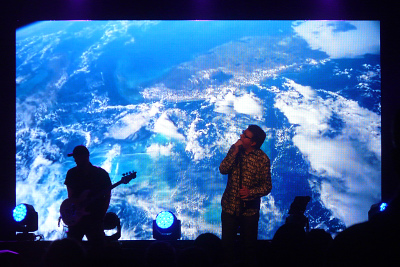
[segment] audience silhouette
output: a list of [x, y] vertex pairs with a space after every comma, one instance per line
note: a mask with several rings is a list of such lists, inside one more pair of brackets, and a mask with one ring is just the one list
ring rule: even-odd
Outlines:
[[271, 262], [274, 266], [295, 266], [304, 263], [304, 247], [306, 239], [306, 233], [303, 226], [296, 224], [284, 224], [278, 229], [273, 237], [271, 244], [272, 255]]
[[[137, 266], [154, 267], [158, 266], [173, 267], [230, 267], [241, 266], [264, 267], [299, 266], [318, 267], [379, 265], [380, 266], [397, 266], [399, 246], [399, 230], [396, 223], [393, 219], [399, 215], [393, 215], [393, 211], [389, 209], [388, 213], [382, 214], [367, 222], [352, 226], [340, 233], [333, 239], [329, 233], [322, 229], [312, 229], [308, 232], [301, 226], [294, 224], [283, 224], [276, 232], [271, 241], [263, 242], [264, 246], [259, 247], [256, 260], [250, 262], [242, 259], [228, 262], [224, 260], [223, 248], [219, 237], [211, 233], [205, 233], [198, 236], [190, 246], [183, 248], [173, 241], [152, 241], [142, 253], [129, 254], [129, 250], [124, 252], [122, 249], [106, 250], [101, 253], [94, 254], [86, 251], [80, 242], [67, 238], [53, 241], [48, 248], [44, 255], [41, 266], [47, 267], [88, 266]], [[19, 254], [2, 253], [1, 258], [2, 266], [40, 266], [31, 262], [25, 262]]]
[[322, 229], [312, 229], [306, 236], [305, 240], [304, 253], [305, 266], [325, 266], [327, 257], [328, 250], [333, 240], [332, 235]]
[[58, 240], [52, 242], [44, 256], [44, 267], [61, 267], [78, 266], [76, 267], [82, 266], [86, 266], [86, 252], [80, 243], [74, 239], [67, 238]]
[[186, 248], [179, 252], [177, 259], [177, 266], [180, 267], [199, 267], [208, 266], [212, 267], [213, 265], [211, 261], [209, 253], [205, 250], [199, 247], [195, 246], [191, 246], [191, 247]]
[[221, 239], [216, 235], [211, 233], [204, 233], [202, 234], [201, 234], [196, 238], [194, 242], [194, 246], [202, 249], [206, 251], [210, 260], [212, 265], [221, 265], [223, 262], [223, 247]]
[[169, 243], [165, 241], [156, 241], [152, 243], [151, 243], [149, 247], [147, 249], [145, 257], [146, 266], [149, 267], [157, 267], [161, 266], [168, 267], [173, 267], [177, 266], [176, 251], [176, 249]]

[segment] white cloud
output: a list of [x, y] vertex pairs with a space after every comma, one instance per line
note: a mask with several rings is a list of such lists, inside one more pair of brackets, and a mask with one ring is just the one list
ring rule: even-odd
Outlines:
[[332, 58], [353, 58], [362, 56], [368, 53], [373, 54], [380, 54], [380, 29], [379, 22], [375, 21], [306, 21], [304, 22], [293, 26], [294, 31], [300, 36], [306, 40], [312, 49], [324, 51]]
[[236, 112], [253, 116], [258, 117], [262, 117], [262, 107], [259, 102], [254, 96], [247, 94], [244, 95], [239, 97], [235, 98], [234, 104], [234, 108]]
[[297, 84], [292, 80], [287, 79], [283, 86], [287, 87], [292, 88], [302, 95], [302, 97], [303, 97], [308, 100], [313, 98], [316, 97], [316, 94], [314, 90], [309, 86], [305, 86], [298, 84]]
[[109, 128], [108, 132], [106, 133], [106, 137], [111, 137], [117, 139], [125, 139], [131, 136], [149, 123], [152, 117], [153, 117], [159, 112], [161, 105], [158, 103], [156, 103], [150, 107], [142, 107], [141, 112], [135, 113], [130, 113], [124, 116], [116, 122], [113, 126]]
[[172, 152], [173, 144], [171, 143], [165, 146], [158, 144], [155, 143], [146, 148], [146, 153], [150, 155], [150, 157], [155, 158], [159, 157], [160, 156], [169, 156], [173, 154]]
[[114, 144], [111, 149], [107, 152], [106, 156], [106, 160], [100, 166], [108, 172], [111, 172], [112, 163], [114, 158], [115, 158], [121, 154], [121, 146], [118, 144]]
[[256, 117], [261, 118], [263, 114], [263, 108], [261, 104], [259, 99], [254, 96], [250, 94], [245, 94], [241, 96], [235, 97], [230, 91], [224, 98], [215, 100], [215, 111], [219, 113], [230, 114], [237, 113], [244, 114]]
[[359, 188], [364, 190], [353, 194], [359, 197], [352, 196], [348, 191], [339, 190], [341, 189], [332, 183], [324, 180], [321, 184], [321, 199], [325, 206], [332, 211], [334, 216], [340, 219], [344, 222], [347, 227], [367, 220], [367, 215], [371, 205], [376, 203], [379, 201], [379, 197], [376, 194], [375, 190], [367, 190], [367, 185], [359, 184]]
[[214, 102], [215, 100], [215, 112], [226, 114], [230, 114], [234, 113], [234, 109], [233, 109], [235, 98], [235, 96], [230, 92], [222, 99], [213, 99]]
[[[295, 125], [295, 134], [292, 140], [295, 145], [310, 164], [310, 173], [322, 178], [320, 188], [321, 202], [333, 212], [334, 216], [341, 219], [347, 226], [367, 220], [367, 214], [370, 206], [380, 200], [380, 169], [365, 158], [365, 153], [370, 153], [380, 160], [380, 117], [376, 114], [359, 106], [357, 102], [353, 101], [332, 93], [327, 99], [316, 96], [311, 88], [299, 85], [289, 80], [285, 85], [289, 89], [278, 94], [275, 100], [275, 107], [281, 110], [291, 124]], [[331, 128], [328, 122], [333, 113], [344, 122], [340, 129], [335, 129], [338, 134], [334, 137], [327, 137], [324, 133]], [[360, 151], [357, 146], [363, 146], [366, 150]]]
[[184, 140], [185, 138], [183, 135], [178, 132], [178, 129], [173, 122], [169, 119], [167, 114], [165, 113], [164, 112], [156, 122], [154, 126], [154, 132], [162, 134], [166, 136], [180, 140]]
[[204, 147], [200, 144], [199, 139], [202, 135], [207, 135], [207, 130], [205, 129], [199, 129], [196, 127], [199, 122], [202, 121], [198, 116], [195, 120], [193, 120], [187, 132], [187, 141], [186, 145], [185, 150], [191, 153], [194, 161], [200, 160], [206, 157], [210, 157], [212, 155], [209, 151], [206, 146]]
[[278, 94], [274, 106], [282, 111], [291, 124], [299, 125], [299, 130], [307, 132], [308, 135], [318, 135], [322, 132], [327, 130], [328, 126], [327, 122], [332, 112], [327, 106], [320, 104], [316, 98], [314, 100], [315, 93], [311, 88], [294, 83], [294, 81], [289, 80], [283, 85], [289, 89]]
[[149, 122], [149, 118], [147, 114], [139, 113], [137, 114], [129, 114], [120, 119], [116, 124], [109, 129], [108, 134], [111, 137], [117, 139], [125, 139], [127, 138], [136, 132], [140, 130], [141, 127], [145, 126]]

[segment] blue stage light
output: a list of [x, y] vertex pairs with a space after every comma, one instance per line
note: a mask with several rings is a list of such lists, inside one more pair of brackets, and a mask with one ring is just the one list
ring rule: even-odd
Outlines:
[[386, 202], [378, 202], [380, 203], [373, 204], [368, 212], [368, 219], [371, 220], [375, 218], [379, 218], [381, 216], [385, 216], [388, 205]]
[[156, 222], [157, 226], [163, 229], [167, 229], [167, 228], [171, 227], [174, 222], [174, 216], [171, 212], [167, 211], [162, 211], [164, 212], [159, 213], [156, 218]]
[[13, 211], [13, 216], [15, 223], [15, 231], [18, 232], [26, 233], [33, 232], [37, 230], [38, 230], [38, 213], [37, 213], [32, 205], [26, 204], [23, 203], [16, 206]]
[[25, 204], [20, 204], [16, 206], [13, 211], [13, 217], [16, 222], [20, 222], [25, 219], [25, 218], [27, 214], [27, 208]]
[[[117, 241], [121, 236], [121, 222], [119, 217], [113, 212], [107, 212], [104, 218], [104, 228], [107, 241], [108, 240], [113, 241]], [[114, 231], [116, 228], [116, 232]], [[109, 233], [111, 232], [112, 234]]]
[[177, 219], [175, 215], [172, 212], [168, 211], [163, 211], [158, 214], [153, 222], [153, 238], [157, 240], [175, 240], [180, 239], [181, 235], [181, 221]]
[[384, 202], [380, 204], [380, 211], [382, 212], [386, 209], [387, 205], [388, 204]]

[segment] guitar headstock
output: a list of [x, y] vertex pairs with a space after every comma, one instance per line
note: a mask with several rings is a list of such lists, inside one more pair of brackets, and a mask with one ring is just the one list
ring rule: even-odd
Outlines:
[[125, 184], [128, 184], [131, 180], [136, 178], [136, 173], [135, 171], [132, 171], [125, 173], [122, 175], [121, 182]]

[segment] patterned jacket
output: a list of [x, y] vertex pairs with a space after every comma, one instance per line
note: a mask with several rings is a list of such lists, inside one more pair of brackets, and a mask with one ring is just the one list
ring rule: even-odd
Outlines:
[[[240, 152], [233, 156], [234, 146], [232, 146], [221, 163], [219, 169], [222, 174], [228, 174], [228, 179], [226, 188], [221, 200], [222, 211], [232, 215], [238, 215], [249, 216], [257, 214], [260, 209], [261, 196], [265, 196], [271, 192], [272, 186], [271, 180], [270, 161], [267, 155], [262, 150], [257, 149], [247, 154]], [[242, 187], [248, 187], [250, 194], [246, 200], [242, 200], [239, 196], [240, 183], [242, 183]]]

